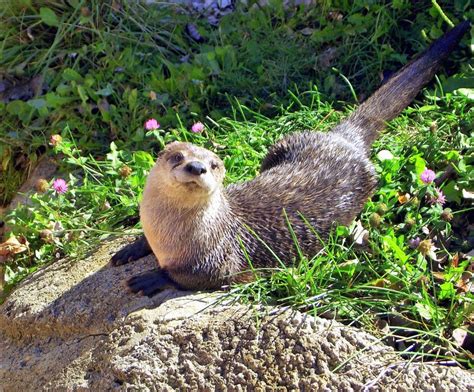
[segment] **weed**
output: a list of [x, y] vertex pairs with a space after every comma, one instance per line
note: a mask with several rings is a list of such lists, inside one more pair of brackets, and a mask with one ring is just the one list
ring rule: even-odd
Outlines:
[[[173, 6], [146, 8], [138, 2], [64, 1], [6, 1], [0, 15], [0, 70], [2, 89], [0, 136], [0, 202], [6, 205], [38, 156], [46, 153], [62, 163], [55, 179], [38, 183], [30, 204], [13, 210], [5, 220], [17, 242], [6, 266], [6, 292], [31, 271], [64, 256], [79, 257], [94, 244], [137, 223], [137, 207], [154, 152], [173, 140], [189, 141], [215, 151], [225, 162], [228, 184], [254, 177], [269, 146], [285, 134], [310, 129], [326, 131], [351, 112], [350, 105], [367, 96], [379, 83], [379, 72], [394, 71], [445, 31], [445, 22], [474, 17], [469, 1], [441, 2], [322, 1], [317, 8], [245, 7], [223, 19], [217, 29], [174, 10]], [[467, 39], [447, 63], [448, 76], [440, 75], [420, 99], [388, 125], [388, 130], [374, 143], [373, 158], [380, 180], [377, 192], [367, 203], [358, 220], [367, 237], [363, 248], [353, 242], [348, 228], [338, 227], [322, 251], [310, 259], [303, 257], [290, 267], [282, 265], [271, 274], [258, 274], [254, 282], [231, 288], [231, 293], [241, 299], [291, 306], [314, 314], [360, 325], [395, 345], [403, 355], [424, 359], [451, 358], [469, 367], [473, 358], [453, 337], [453, 330], [470, 325], [473, 315], [472, 260], [465, 256], [472, 249], [473, 136], [474, 112], [472, 104], [474, 83], [472, 62], [464, 57]], [[206, 42], [197, 43], [185, 37], [185, 24], [193, 20]]]

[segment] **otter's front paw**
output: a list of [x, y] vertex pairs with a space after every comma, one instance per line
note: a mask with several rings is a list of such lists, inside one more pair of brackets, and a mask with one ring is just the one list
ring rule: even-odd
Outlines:
[[111, 259], [112, 265], [117, 266], [125, 264], [139, 259], [146, 256], [152, 252], [151, 248], [148, 243], [145, 237], [141, 236], [134, 242], [126, 246], [116, 253]]
[[134, 293], [138, 293], [140, 292], [144, 295], [150, 297], [159, 292], [168, 288], [176, 288], [175, 283], [170, 279], [168, 275], [163, 269], [157, 269], [152, 271], [132, 277], [127, 282], [129, 289]]

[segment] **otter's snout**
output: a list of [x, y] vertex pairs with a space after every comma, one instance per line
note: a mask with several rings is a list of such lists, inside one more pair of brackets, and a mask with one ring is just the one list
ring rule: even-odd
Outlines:
[[189, 163], [185, 166], [185, 170], [190, 173], [198, 176], [207, 172], [206, 166], [202, 163], [198, 161], [194, 161]]

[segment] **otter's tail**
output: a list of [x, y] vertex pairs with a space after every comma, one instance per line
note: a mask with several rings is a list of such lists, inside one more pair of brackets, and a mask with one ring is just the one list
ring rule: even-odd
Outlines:
[[408, 106], [418, 93], [432, 78], [442, 62], [444, 61], [457, 45], [462, 37], [470, 27], [470, 21], [464, 21], [455, 27], [431, 44], [427, 50], [402, 68], [364, 102], [360, 106], [350, 117], [335, 128], [334, 132], [339, 133], [356, 144], [363, 144], [363, 149], [368, 150], [377, 136], [379, 131], [383, 129], [386, 122], [396, 117], [404, 108]]

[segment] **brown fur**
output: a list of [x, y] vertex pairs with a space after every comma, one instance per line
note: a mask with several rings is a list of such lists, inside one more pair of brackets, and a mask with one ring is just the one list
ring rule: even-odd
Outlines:
[[[383, 86], [346, 120], [329, 133], [309, 132], [291, 134], [273, 146], [263, 161], [260, 175], [250, 181], [223, 187], [225, 169], [221, 160], [212, 152], [188, 143], [172, 143], [161, 153], [147, 181], [141, 206], [141, 219], [146, 238], [158, 260], [159, 266], [181, 287], [193, 289], [216, 288], [229, 283], [249, 279], [247, 258], [258, 268], [277, 266], [280, 260], [286, 264], [291, 264], [297, 256], [297, 249], [288, 228], [289, 223], [296, 234], [301, 251], [308, 256], [313, 255], [323, 247], [320, 239], [326, 240], [334, 223], [348, 225], [360, 211], [375, 189], [376, 181], [375, 171], [368, 157], [369, 147], [384, 124], [408, 105], [418, 92], [432, 77], [439, 64], [451, 51], [469, 26], [466, 21], [434, 43], [420, 58], [406, 66]], [[192, 173], [189, 164], [201, 168], [198, 174]], [[127, 257], [123, 256], [115, 256], [116, 261]]]

